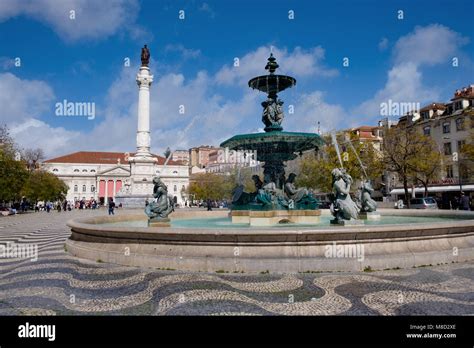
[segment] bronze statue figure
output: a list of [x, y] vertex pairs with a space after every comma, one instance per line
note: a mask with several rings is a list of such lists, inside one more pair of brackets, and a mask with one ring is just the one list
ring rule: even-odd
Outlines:
[[153, 180], [154, 185], [153, 196], [156, 199], [151, 202], [145, 207], [145, 212], [149, 219], [153, 219], [157, 220], [162, 219], [166, 219], [171, 212], [174, 211], [174, 204], [172, 198], [168, 196], [167, 188], [165, 184], [164, 184], [159, 177], [154, 177]]
[[142, 66], [148, 67], [149, 63], [150, 56], [150, 52], [146, 44], [145, 44], [143, 48], [141, 50], [141, 60]]
[[353, 181], [351, 176], [342, 168], [335, 168], [332, 172], [333, 191], [335, 196], [330, 208], [332, 214], [335, 218], [335, 221], [349, 220], [354, 219], [358, 219], [358, 208], [356, 204], [352, 199], [350, 195], [350, 188]]

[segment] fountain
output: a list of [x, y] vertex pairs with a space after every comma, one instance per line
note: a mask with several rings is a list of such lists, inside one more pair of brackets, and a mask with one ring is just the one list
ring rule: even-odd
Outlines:
[[297, 158], [298, 154], [311, 149], [317, 150], [323, 141], [318, 134], [312, 133], [290, 132], [283, 131], [282, 122], [284, 118], [283, 101], [278, 98], [278, 93], [296, 85], [296, 79], [290, 76], [275, 74], [276, 70], [279, 66], [271, 53], [265, 68], [270, 74], [252, 78], [248, 83], [249, 87], [256, 89], [267, 94], [267, 99], [261, 103], [263, 108], [262, 121], [265, 126], [263, 133], [239, 134], [225, 141], [219, 146], [237, 151], [251, 151], [257, 154], [257, 160], [263, 162], [264, 174], [263, 182], [258, 176], [254, 176], [255, 192], [243, 192], [243, 185], [236, 186], [233, 197], [231, 214], [233, 223], [248, 223], [252, 226], [264, 226], [285, 223], [313, 224], [319, 222], [318, 201], [313, 197], [311, 192], [303, 188], [296, 188], [294, 181], [296, 175], [291, 173], [285, 178], [285, 162]]
[[[200, 209], [179, 209], [175, 211], [167, 196], [167, 188], [158, 177], [153, 178], [153, 195], [155, 199], [143, 212], [124, 211], [114, 216], [87, 216], [67, 222], [72, 232], [66, 243], [67, 251], [75, 257], [133, 266], [212, 272], [287, 272], [360, 271], [366, 269], [407, 268], [430, 264], [458, 262], [474, 259], [474, 214], [470, 212], [437, 210], [425, 211], [386, 209], [378, 211], [379, 219], [372, 218], [377, 205], [370, 197], [372, 190], [369, 182], [363, 181], [359, 199], [353, 202], [349, 194], [352, 179], [343, 169], [343, 161], [332, 173], [335, 196], [332, 212], [318, 209], [318, 203], [307, 189], [295, 187], [295, 173], [285, 174], [285, 162], [295, 158], [299, 152], [318, 148], [322, 142], [318, 134], [285, 132], [281, 125], [283, 119], [282, 102], [276, 94], [296, 84], [294, 77], [274, 74], [279, 65], [271, 54], [266, 67], [270, 74], [251, 79], [248, 86], [267, 93], [267, 100], [262, 103], [264, 109], [262, 119], [265, 125], [265, 133], [242, 134], [225, 141], [221, 145], [236, 150], [256, 150], [258, 159], [264, 163], [264, 177], [254, 176], [255, 192], [244, 192], [242, 184], [236, 186], [230, 219], [227, 211], [204, 211]], [[331, 251], [335, 249], [345, 251], [336, 257]], [[335, 135], [333, 140], [340, 159]], [[351, 219], [360, 225], [350, 226]], [[365, 220], [359, 220], [364, 214], [368, 214]]]

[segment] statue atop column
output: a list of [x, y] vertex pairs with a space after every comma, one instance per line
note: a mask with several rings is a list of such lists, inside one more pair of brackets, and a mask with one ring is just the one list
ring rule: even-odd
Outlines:
[[150, 52], [146, 44], [145, 44], [143, 48], [141, 50], [141, 65], [145, 67], [148, 67], [149, 63], [150, 56]]

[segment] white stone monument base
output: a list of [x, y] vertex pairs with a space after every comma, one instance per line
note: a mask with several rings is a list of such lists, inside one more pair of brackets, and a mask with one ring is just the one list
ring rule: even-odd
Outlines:
[[117, 207], [121, 202], [123, 208], [139, 208], [144, 210], [145, 208], [145, 202], [148, 198], [149, 203], [153, 200], [153, 196], [151, 194], [145, 195], [147, 194], [137, 195], [116, 195], [115, 199], [115, 203]]

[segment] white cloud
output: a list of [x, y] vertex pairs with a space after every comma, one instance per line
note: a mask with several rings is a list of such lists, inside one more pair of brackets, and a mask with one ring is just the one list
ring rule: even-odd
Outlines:
[[417, 26], [412, 33], [402, 37], [396, 42], [393, 52], [396, 65], [408, 63], [412, 63], [418, 65], [424, 64], [429, 65], [433, 65], [445, 62], [457, 53], [458, 49], [467, 43], [468, 39], [462, 36], [458, 33], [442, 25], [435, 24], [424, 27]]
[[67, 130], [62, 127], [52, 127], [46, 123], [37, 119], [30, 118], [20, 123], [15, 123], [10, 128], [10, 133], [17, 143], [24, 148], [42, 148], [46, 155], [58, 155], [65, 154], [69, 152], [78, 151], [78, 143], [82, 149], [81, 135], [80, 132]]
[[341, 105], [327, 103], [324, 99], [324, 92], [320, 91], [313, 91], [313, 92], [301, 94], [298, 98], [295, 104], [295, 114], [290, 114], [286, 113], [285, 129], [295, 131], [317, 132], [318, 125], [317, 122], [320, 122], [321, 131], [324, 132], [332, 130], [350, 126], [348, 123], [349, 120], [345, 119], [346, 113]]
[[[281, 67], [277, 71], [277, 73], [294, 75], [296, 79], [305, 77], [318, 76], [330, 77], [338, 74], [338, 70], [326, 68], [322, 63], [324, 59], [325, 52], [322, 47], [318, 46], [308, 50], [297, 47], [290, 53], [286, 48], [282, 49], [273, 47], [273, 54]], [[242, 85], [246, 84], [250, 77], [267, 74], [267, 72], [264, 68], [270, 53], [270, 47], [263, 46], [241, 57], [232, 57], [239, 59], [239, 66], [227, 65], [220, 69], [216, 76], [216, 82], [225, 85], [231, 85], [237, 82]]]
[[[25, 15], [35, 19], [49, 26], [63, 39], [67, 41], [74, 41], [85, 38], [90, 39], [95, 39], [107, 37], [125, 29], [131, 31], [132, 35], [137, 35], [137, 30], [134, 25], [139, 9], [139, 3], [135, 0], [118, 0], [112, 1], [80, 0], [24, 0], [20, 1], [14, 0], [2, 0], [0, 3], [0, 22], [4, 21], [16, 16]], [[71, 19], [71, 11], [74, 11], [75, 19]]]
[[[440, 98], [439, 88], [432, 86], [428, 86], [423, 83], [423, 75], [421, 69], [425, 66], [431, 66], [444, 63], [448, 64], [451, 60], [452, 56], [458, 53], [461, 46], [467, 42], [466, 38], [446, 27], [438, 24], [433, 24], [423, 27], [415, 27], [414, 31], [402, 37], [396, 42], [392, 52], [394, 60], [394, 66], [388, 71], [386, 85], [376, 92], [373, 97], [363, 102], [352, 111], [354, 115], [365, 117], [369, 120], [374, 121], [374, 117], [380, 118], [380, 105], [389, 101], [401, 103], [418, 103], [423, 104], [436, 101]], [[392, 115], [398, 117], [403, 115]]]
[[32, 117], [38, 117], [49, 110], [54, 98], [54, 93], [51, 87], [46, 83], [42, 81], [30, 80], [23, 80], [10, 73], [0, 73], [0, 119], [2, 123], [17, 122], [21, 122], [26, 119]]

